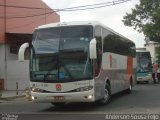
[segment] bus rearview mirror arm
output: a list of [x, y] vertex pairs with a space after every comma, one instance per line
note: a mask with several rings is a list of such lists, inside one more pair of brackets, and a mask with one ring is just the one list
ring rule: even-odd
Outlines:
[[89, 47], [90, 59], [96, 59], [97, 57], [96, 43], [96, 39], [94, 37], [90, 42]]
[[26, 48], [30, 47], [29, 46], [29, 43], [25, 43], [21, 45], [18, 53], [18, 59], [20, 62], [24, 62], [24, 55]]

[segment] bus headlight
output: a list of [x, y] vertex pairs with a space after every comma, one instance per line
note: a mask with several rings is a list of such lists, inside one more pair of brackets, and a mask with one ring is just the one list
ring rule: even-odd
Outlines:
[[84, 96], [85, 99], [93, 99], [93, 95], [87, 95], [89, 96]]
[[84, 86], [86, 87], [77, 88], [76, 90], [77, 92], [88, 91], [92, 89], [94, 87], [92, 86]]
[[147, 76], [147, 80], [151, 80], [151, 74], [148, 74]]
[[30, 97], [33, 99], [31, 100], [35, 100], [35, 97], [34, 96]]
[[37, 98], [38, 97], [31, 96], [32, 100], [36, 100]]
[[38, 88], [32, 87], [31, 90], [33, 92], [44, 92], [44, 90]]

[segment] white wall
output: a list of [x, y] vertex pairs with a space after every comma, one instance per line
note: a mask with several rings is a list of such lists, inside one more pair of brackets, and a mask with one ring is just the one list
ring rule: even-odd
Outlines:
[[0, 44], [0, 78], [4, 78], [4, 67], [5, 57], [4, 52], [5, 54], [4, 49], [4, 45], [2, 44]]
[[150, 51], [152, 59], [152, 62], [156, 62], [157, 61], [156, 52], [156, 47], [160, 47], [160, 44], [153, 42], [154, 43], [150, 43], [145, 46], [148, 51]]
[[[6, 75], [5, 77], [5, 45], [4, 44], [0, 44], [0, 78], [5, 79]], [[6, 85], [5, 86], [6, 88]]]
[[16, 82], [18, 82], [18, 85], [20, 90], [24, 90], [25, 88], [29, 86], [29, 60], [25, 60], [25, 62], [19, 62], [18, 59], [18, 55], [14, 54], [11, 54], [9, 48], [9, 46], [7, 46], [7, 71], [6, 69], [7, 73], [6, 72], [7, 76], [7, 81], [6, 79], [7, 88], [5, 89], [10, 90], [16, 90]]
[[150, 44], [146, 46], [146, 51], [147, 49], [150, 53], [152, 58], [152, 62], [155, 62], [155, 57], [156, 59], [155, 52], [155, 48], [154, 44]]
[[16, 90], [16, 82], [18, 82], [19, 88], [20, 90], [24, 90], [28, 85], [29, 87], [29, 62], [28, 60], [22, 63], [23, 62], [19, 62], [14, 60], [8, 60], [7, 63], [7, 90]]
[[[5, 81], [4, 80], [5, 86], [4, 84], [5, 90], [16, 90], [16, 82], [20, 83], [19, 84], [19, 88], [20, 90], [24, 90], [27, 87], [29, 87], [29, 60], [25, 60], [25, 62], [18, 62], [18, 55], [14, 54], [11, 54], [9, 48], [9, 46], [4, 44], [0, 44], [0, 78], [4, 79]], [[6, 54], [6, 58], [5, 56]]]

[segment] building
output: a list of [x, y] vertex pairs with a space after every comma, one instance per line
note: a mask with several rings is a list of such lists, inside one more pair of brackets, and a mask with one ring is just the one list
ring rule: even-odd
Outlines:
[[144, 45], [146, 49], [146, 50], [150, 51], [150, 53], [152, 58], [152, 62], [155, 62], [159, 59], [157, 57], [158, 49], [160, 46], [160, 44], [156, 42], [151, 41], [149, 42], [148, 43]]
[[28, 59], [23, 63], [18, 62], [18, 55], [17, 55], [20, 45], [24, 43], [25, 42], [31, 42], [32, 34], [34, 28], [40, 25], [48, 23], [59, 22], [60, 20], [60, 16], [55, 12], [51, 9], [44, 3], [40, 0], [1, 0], [0, 3], [0, 55], [0, 89], [11, 90], [15, 90], [16, 88], [16, 83], [18, 83], [18, 87], [22, 90], [26, 88], [25, 87], [29, 86], [29, 61]]
[[147, 45], [146, 43], [143, 48], [136, 48], [136, 50], [145, 50], [150, 52], [151, 56], [152, 63], [153, 62], [157, 62], [158, 60], [157, 55], [158, 57], [158, 51], [159, 49], [157, 48], [160, 48], [160, 44], [156, 42], [150, 41], [148, 43], [147, 41]]

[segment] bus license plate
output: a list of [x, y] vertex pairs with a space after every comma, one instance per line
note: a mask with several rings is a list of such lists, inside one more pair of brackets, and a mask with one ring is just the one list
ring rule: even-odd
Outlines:
[[64, 96], [54, 96], [54, 100], [58, 101], [62, 101], [66, 99], [65, 98]]

